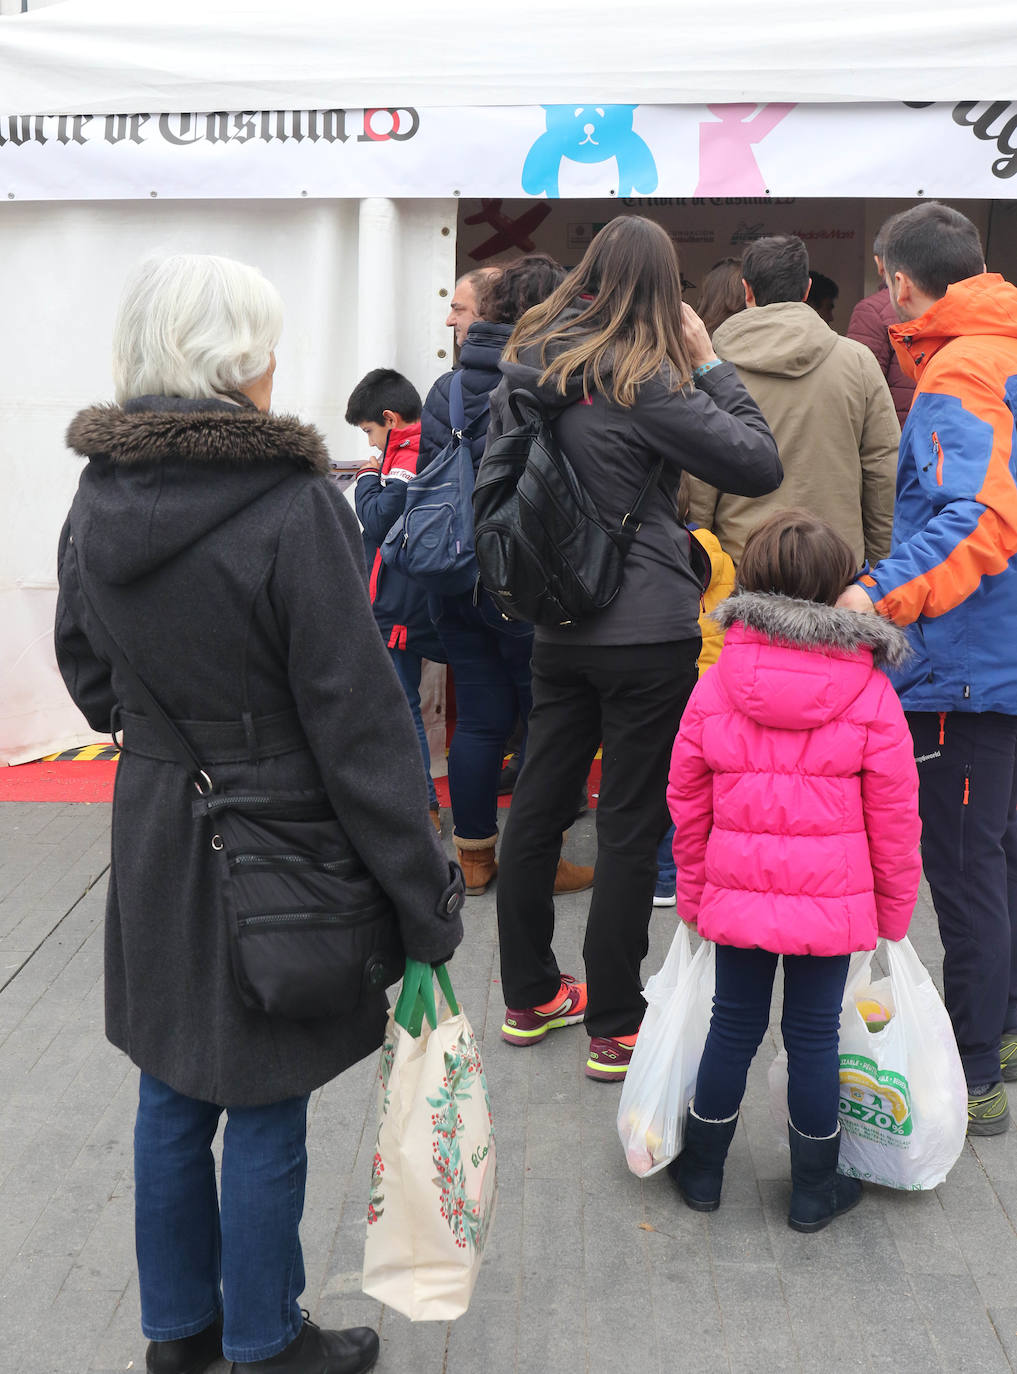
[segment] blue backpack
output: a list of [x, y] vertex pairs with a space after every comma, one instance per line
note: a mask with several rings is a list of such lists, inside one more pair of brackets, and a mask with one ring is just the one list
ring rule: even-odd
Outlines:
[[418, 583], [431, 594], [454, 596], [474, 588], [479, 573], [475, 559], [472, 497], [474, 485], [473, 444], [485, 434], [490, 420], [488, 405], [466, 428], [461, 370], [453, 374], [449, 395], [449, 409], [452, 437], [430, 464], [407, 483], [404, 513], [391, 528], [380, 547], [383, 563]]

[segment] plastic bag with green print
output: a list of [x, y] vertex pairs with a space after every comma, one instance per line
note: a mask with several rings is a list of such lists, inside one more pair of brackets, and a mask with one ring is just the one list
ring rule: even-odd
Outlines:
[[[454, 994], [447, 968], [408, 960], [399, 999], [390, 1017], [378, 1069], [377, 1134], [373, 1156], [363, 1274], [363, 1290], [413, 1320], [451, 1320], [466, 1312], [479, 1270], [494, 1213], [496, 1194], [496, 1154], [490, 1100], [476, 1037]], [[447, 1005], [439, 1018], [432, 979], [436, 978]]]

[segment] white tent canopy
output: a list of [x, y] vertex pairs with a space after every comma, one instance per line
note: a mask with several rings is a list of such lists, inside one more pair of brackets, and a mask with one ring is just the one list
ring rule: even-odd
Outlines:
[[[335, 456], [351, 457], [364, 442], [344, 421], [345, 396], [368, 367], [394, 365], [423, 391], [450, 362], [451, 341], [443, 322], [455, 274], [458, 197], [643, 196], [737, 197], [942, 195], [996, 197], [1016, 193], [1017, 30], [1012, 0], [929, 0], [919, 9], [866, 0], [847, 6], [787, 0], [718, 0], [712, 5], [653, 0], [627, 7], [598, 0], [515, 0], [498, 5], [392, 0], [371, 6], [317, 0], [68, 0], [34, 12], [0, 18], [0, 297], [5, 302], [0, 365], [0, 763], [31, 759], [89, 738], [57, 675], [51, 645], [57, 535], [81, 468], [62, 445], [67, 423], [79, 407], [110, 397], [109, 342], [115, 304], [130, 265], [158, 250], [220, 253], [256, 264], [279, 286], [287, 309], [274, 404], [320, 425]], [[557, 152], [536, 158], [555, 113], [588, 102], [638, 107], [625, 135], [635, 155], [631, 175], [613, 148], [599, 161]], [[324, 137], [292, 136], [300, 112], [322, 112], [332, 123]], [[265, 137], [250, 137], [251, 112], [279, 112]], [[934, 109], [907, 109], [903, 102], [937, 102]], [[979, 111], [956, 104], [975, 95]]]
[[32, 13], [0, 19], [0, 88], [4, 111], [13, 114], [355, 108], [407, 105], [426, 108], [599, 101], [656, 104], [746, 101], [865, 102], [912, 100], [1010, 99], [1017, 86], [1017, 31], [1012, 0], [927, 0], [919, 7], [867, 0], [841, 5], [785, 0], [718, 0], [712, 4], [651, 0], [626, 6], [595, 0], [524, 0], [464, 7], [461, 0], [389, 0], [383, 5], [338, 4], [329, 0], [71, 0]]

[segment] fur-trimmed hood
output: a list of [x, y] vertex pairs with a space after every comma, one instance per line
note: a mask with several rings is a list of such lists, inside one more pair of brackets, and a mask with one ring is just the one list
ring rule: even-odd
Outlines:
[[72, 451], [89, 459], [71, 513], [72, 524], [93, 573], [104, 581], [125, 586], [155, 570], [251, 505], [288, 482], [328, 480], [328, 454], [320, 434], [294, 418], [264, 413], [245, 403], [146, 396], [124, 406], [102, 405], [83, 410], [68, 427], [67, 442]]
[[831, 649], [852, 653], [863, 647], [871, 650], [874, 664], [881, 669], [901, 667], [911, 652], [904, 632], [890, 621], [877, 614], [866, 614], [773, 593], [737, 591], [713, 609], [712, 616], [725, 631], [738, 622], [767, 636], [771, 641], [808, 649]]
[[293, 416], [280, 416], [220, 400], [192, 401], [166, 397], [148, 397], [135, 399], [125, 406], [97, 405], [81, 411], [69, 425], [66, 438], [67, 446], [83, 457], [103, 456], [123, 466], [171, 461], [207, 465], [237, 466], [247, 464], [284, 463], [325, 475], [329, 470], [329, 460], [323, 437], [311, 426], [305, 425]]
[[790, 730], [813, 729], [841, 716], [865, 688], [876, 669], [901, 663], [909, 651], [903, 632], [884, 618], [768, 593], [736, 592], [711, 613], [727, 632], [724, 647], [715, 670], [730, 700], [739, 710], [764, 726]]

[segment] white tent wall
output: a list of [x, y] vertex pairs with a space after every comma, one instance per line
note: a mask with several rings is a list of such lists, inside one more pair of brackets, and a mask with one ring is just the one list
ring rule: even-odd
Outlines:
[[441, 200], [71, 202], [6, 204], [0, 227], [0, 297], [4, 302], [4, 328], [0, 340], [0, 463], [4, 495], [0, 526], [0, 763], [17, 763], [95, 739], [68, 698], [52, 657], [52, 627], [56, 596], [55, 553], [60, 528], [82, 467], [63, 446], [66, 426], [79, 407], [112, 398], [109, 356], [114, 311], [131, 264], [158, 251], [209, 252], [237, 258], [258, 266], [281, 291], [286, 309], [272, 408], [296, 414], [322, 429], [334, 460], [351, 464], [366, 451], [364, 437], [344, 422], [346, 396], [360, 376], [374, 366], [394, 366], [424, 391], [449, 364], [450, 335], [443, 323], [454, 278], [456, 202]]

